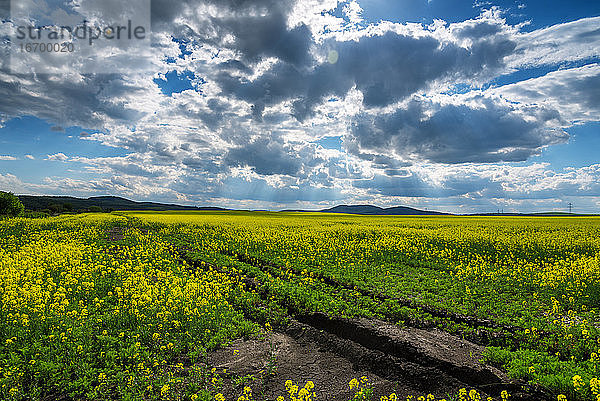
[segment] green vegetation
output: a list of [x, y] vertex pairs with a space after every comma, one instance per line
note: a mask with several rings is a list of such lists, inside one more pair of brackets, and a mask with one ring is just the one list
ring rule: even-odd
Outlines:
[[4, 192], [0, 191], [0, 216], [5, 216], [14, 217], [22, 215], [24, 211], [24, 207], [18, 197], [13, 194], [9, 192]]
[[65, 394], [74, 399], [212, 399], [219, 394], [221, 380], [206, 362], [205, 353], [241, 336], [260, 336], [265, 327], [285, 325], [291, 317], [299, 318], [313, 312], [349, 317], [373, 317], [404, 326], [436, 327], [487, 346], [486, 359], [504, 368], [510, 375], [542, 386], [571, 400], [595, 399], [599, 375], [600, 218], [546, 218], [368, 217], [311, 213], [182, 212], [164, 213], [122, 212], [117, 215], [95, 214], [35, 219], [11, 219], [0, 222], [0, 388], [13, 400], [53, 398]]

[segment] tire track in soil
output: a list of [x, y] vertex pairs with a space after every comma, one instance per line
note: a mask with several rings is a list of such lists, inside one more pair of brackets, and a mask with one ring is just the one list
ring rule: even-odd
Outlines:
[[[333, 354], [351, 363], [352, 369], [357, 372], [367, 372], [377, 378], [378, 387], [386, 389], [381, 395], [391, 388], [395, 388], [398, 395], [414, 395], [428, 393], [444, 396], [461, 388], [476, 388], [485, 400], [488, 395], [497, 399], [503, 389], [509, 391], [513, 400], [541, 401], [550, 400], [551, 396], [539, 387], [529, 385], [522, 381], [512, 381], [500, 370], [480, 362], [484, 347], [437, 329], [427, 331], [416, 328], [401, 328], [390, 323], [374, 319], [352, 319], [330, 316], [323, 313], [304, 314], [285, 305], [292, 316], [290, 325], [278, 327], [275, 336], [283, 336], [284, 341], [291, 342], [310, 355], [316, 347], [319, 352]], [[218, 266], [202, 260], [188, 258], [181, 253], [181, 259], [194, 269], [212, 269], [229, 274]], [[256, 291], [265, 301], [269, 295], [253, 277], [237, 276], [247, 288]], [[251, 370], [258, 371], [260, 363], [250, 362], [251, 368], [238, 363], [237, 369], [241, 372]], [[221, 358], [214, 358], [213, 362], [236, 368], [235, 362], [224, 363], [222, 353]], [[349, 394], [344, 393], [344, 398], [324, 398], [331, 401], [347, 400]], [[314, 372], [314, 379], [323, 376], [322, 372]], [[283, 371], [294, 371], [288, 366], [284, 366]], [[233, 346], [245, 347], [246, 341]], [[297, 363], [303, 359], [297, 356], [293, 360]], [[270, 386], [265, 394], [274, 393]], [[338, 377], [345, 372], [337, 372]], [[226, 353], [232, 350], [227, 346]]]

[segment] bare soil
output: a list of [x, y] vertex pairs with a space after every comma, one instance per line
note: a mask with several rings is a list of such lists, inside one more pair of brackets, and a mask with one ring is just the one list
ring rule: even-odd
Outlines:
[[[513, 400], [541, 400], [548, 399], [546, 395], [517, 382], [512, 382], [499, 370], [480, 362], [484, 347], [466, 341], [439, 330], [430, 331], [413, 328], [401, 328], [379, 320], [330, 318], [320, 313], [301, 318], [305, 322], [294, 321], [287, 327], [277, 332], [267, 333], [263, 339], [236, 340], [227, 347], [209, 354], [209, 363], [220, 371], [226, 370], [223, 392], [227, 399], [237, 399], [245, 385], [251, 387], [256, 400], [274, 401], [280, 395], [285, 395], [285, 381], [289, 379], [301, 387], [309, 380], [314, 381], [317, 400], [346, 401], [352, 399], [354, 392], [350, 390], [348, 384], [351, 379], [366, 376], [374, 392], [374, 401], [394, 391], [401, 400], [408, 395], [420, 396], [432, 393], [439, 399], [455, 393], [461, 388], [477, 389], [485, 400], [489, 396], [499, 400], [502, 389], [510, 392]], [[245, 376], [255, 378], [242, 383], [239, 379]]]

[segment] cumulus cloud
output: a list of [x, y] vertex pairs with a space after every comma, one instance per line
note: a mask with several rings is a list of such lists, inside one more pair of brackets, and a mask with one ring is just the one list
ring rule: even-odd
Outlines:
[[345, 97], [353, 87], [362, 93], [364, 106], [369, 108], [386, 106], [401, 100], [441, 80], [451, 80], [455, 82], [472, 81], [485, 76], [502, 67], [504, 58], [510, 54], [516, 46], [510, 35], [512, 28], [508, 26], [497, 16], [491, 15], [460, 26], [412, 27], [387, 23], [367, 28], [348, 38], [332, 38], [325, 41], [322, 48], [336, 50], [338, 57], [335, 63], [324, 61], [309, 70], [299, 69], [284, 60], [276, 63], [259, 77], [251, 81], [225, 71], [216, 77], [225, 95], [233, 95], [261, 107], [292, 100], [293, 115], [300, 121], [313, 114], [314, 107], [329, 96]]
[[14, 156], [6, 155], [0, 155], [0, 161], [14, 161], [19, 159], [15, 157]]
[[[66, 162], [69, 167], [98, 176], [94, 181], [51, 177], [40, 188], [56, 186], [80, 193], [114, 193], [136, 197], [149, 197], [160, 188], [155, 198], [197, 200], [224, 199], [293, 202], [342, 199], [346, 198], [387, 201], [385, 197], [483, 197], [530, 196], [533, 181], [518, 181], [514, 168], [507, 180], [493, 176], [508, 163], [526, 160], [548, 146], [569, 141], [565, 130], [574, 124], [598, 120], [600, 66], [588, 61], [599, 56], [598, 18], [587, 18], [526, 33], [506, 22], [498, 8], [485, 11], [477, 18], [449, 24], [439, 20], [430, 25], [382, 22], [370, 23], [362, 20], [360, 1], [264, 0], [188, 0], [180, 1], [152, 0], [153, 48], [147, 66], [129, 65], [126, 74], [82, 74], [75, 69], [56, 75], [10, 74], [4, 59], [0, 72], [0, 124], [28, 113], [46, 121], [58, 131], [75, 127], [85, 130], [77, 140], [93, 141], [126, 150], [127, 156], [103, 157], [51, 154], [45, 160]], [[541, 169], [556, 180], [537, 179], [535, 196], [548, 196], [569, 188], [580, 195], [596, 189], [581, 177], [595, 177], [596, 171], [557, 172]], [[172, 71], [189, 73], [199, 85], [179, 93], [163, 93], [156, 82]], [[543, 76], [499, 87], [487, 87], [489, 82], [517, 71], [542, 65], [551, 72]], [[322, 137], [342, 137], [340, 149], [325, 149], [316, 144]], [[559, 69], [565, 61], [589, 65]], [[564, 187], [549, 185], [565, 181]]]
[[494, 165], [469, 164], [464, 166], [450, 165], [439, 165], [420, 164], [409, 168], [410, 175], [402, 177], [392, 177], [378, 173], [371, 179], [359, 179], [354, 182], [355, 187], [363, 189], [369, 194], [402, 197], [447, 198], [453, 197], [502, 201], [513, 200], [553, 199], [567, 194], [574, 197], [581, 196], [600, 196], [600, 165], [596, 164], [579, 168], [567, 168], [560, 171], [553, 170], [547, 163], [535, 163], [528, 166], [521, 166], [506, 164]]
[[600, 23], [600, 17], [591, 17], [556, 25], [526, 33], [518, 34], [518, 45], [514, 53], [507, 60], [508, 65], [514, 68], [533, 67], [545, 65], [559, 64], [581, 60], [596, 58], [600, 56], [600, 31], [598, 27]]
[[600, 64], [594, 63], [582, 67], [566, 69], [551, 72], [541, 77], [523, 81], [491, 90], [493, 92], [499, 94], [512, 101], [533, 105], [541, 105], [560, 111], [562, 118], [569, 122], [577, 122], [598, 121], [600, 114]]
[[302, 146], [299, 150], [290, 144], [283, 143], [277, 138], [271, 138], [261, 137], [253, 140], [247, 144], [242, 146], [229, 149], [223, 158], [223, 162], [226, 166], [233, 167], [250, 167], [257, 173], [263, 175], [279, 175], [300, 176], [301, 172], [314, 167], [325, 160], [319, 157], [315, 152], [316, 150], [314, 145]]
[[69, 157], [62, 153], [55, 153], [57, 154], [47, 155], [47, 156], [45, 160], [52, 161], [59, 161], [63, 162], [68, 160], [69, 158]]
[[567, 141], [568, 135], [563, 131], [548, 124], [560, 120], [560, 114], [553, 109], [537, 109], [519, 108], [499, 98], [493, 98], [482, 95], [475, 95], [467, 98], [461, 97], [460, 103], [452, 103], [447, 101], [455, 101], [454, 97], [450, 97], [444, 102], [421, 98], [413, 98], [405, 105], [388, 113], [362, 113], [356, 116], [350, 133], [345, 139], [349, 151], [361, 156], [364, 151], [380, 153], [392, 151], [398, 158], [408, 160], [425, 160], [442, 163], [463, 163], [472, 162], [485, 163], [507, 161], [522, 161], [533, 155], [538, 154], [543, 147]]
[[23, 184], [21, 180], [12, 174], [0, 174], [0, 186], [3, 191], [7, 191], [20, 194], [23, 190]]

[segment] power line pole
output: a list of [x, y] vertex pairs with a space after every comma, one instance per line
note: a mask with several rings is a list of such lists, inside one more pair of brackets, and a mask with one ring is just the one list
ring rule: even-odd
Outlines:
[[572, 212], [572, 206], [573, 206], [571, 202], [569, 202], [568, 205], [569, 210], [569, 214], [573, 213]]

